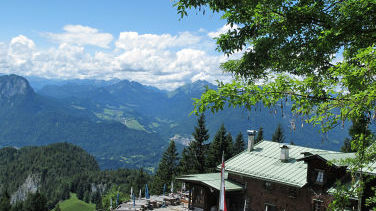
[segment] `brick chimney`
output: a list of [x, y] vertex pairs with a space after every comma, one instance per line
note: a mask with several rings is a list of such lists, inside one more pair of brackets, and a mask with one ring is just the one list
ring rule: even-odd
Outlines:
[[247, 151], [249, 152], [253, 150], [254, 149], [255, 141], [255, 136], [257, 131], [255, 130], [247, 130], [248, 138], [248, 146]]
[[280, 156], [280, 160], [283, 162], [287, 162], [289, 159], [289, 147], [287, 145], [283, 144], [280, 148], [281, 149]]

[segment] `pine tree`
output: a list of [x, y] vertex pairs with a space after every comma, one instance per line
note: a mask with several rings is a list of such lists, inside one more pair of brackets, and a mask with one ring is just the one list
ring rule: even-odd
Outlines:
[[206, 152], [204, 144], [209, 138], [208, 129], [206, 129], [205, 120], [205, 115], [202, 113], [199, 117], [197, 121], [197, 126], [194, 127], [194, 133], [192, 134], [195, 140], [191, 142], [189, 148], [188, 153], [190, 153], [190, 157], [192, 158], [191, 162], [193, 163], [193, 168], [192, 172], [199, 173], [204, 173], [205, 171], [205, 166]]
[[93, 202], [96, 206], [96, 210], [102, 209], [102, 202], [101, 195], [99, 191], [97, 191], [93, 193], [92, 200], [92, 204]]
[[36, 194], [29, 194], [24, 204], [25, 209], [29, 211], [48, 211], [47, 204], [47, 200], [45, 196], [38, 192], [34, 193]]
[[142, 189], [145, 187], [145, 183], [146, 184], [148, 179], [147, 178], [143, 168], [140, 168], [137, 175], [136, 176], [135, 180], [136, 184], [135, 185], [135, 189], [133, 190], [137, 190]]
[[84, 195], [85, 191], [83, 184], [79, 184], [78, 188], [77, 189], [77, 197], [79, 200], [83, 200], [84, 199]]
[[194, 154], [191, 152], [190, 151], [190, 147], [185, 147], [182, 152], [181, 154], [181, 158], [179, 162], [179, 175], [183, 175], [188, 174], [197, 173], [196, 169], [193, 167], [197, 166], [192, 162], [194, 159], [192, 155]]
[[21, 211], [25, 210], [23, 206], [24, 204], [25, 203], [19, 201], [17, 202], [11, 206], [11, 207], [10, 211]]
[[9, 211], [11, 209], [10, 198], [10, 197], [7, 191], [6, 191], [1, 194], [0, 203], [0, 211]]
[[60, 206], [59, 208], [59, 204], [58, 203], [55, 207], [55, 211], [61, 211]]
[[355, 150], [352, 150], [351, 145], [351, 139], [349, 138], [345, 138], [343, 145], [341, 147], [340, 151], [343, 152], [347, 152], [345, 153], [351, 152], [355, 152]]
[[225, 159], [227, 159], [233, 156], [233, 140], [232, 136], [230, 132], [228, 132], [226, 136], [226, 138], [225, 143], [229, 146], [227, 152], [229, 155], [230, 156]]
[[372, 138], [373, 140], [373, 135], [369, 128], [368, 129], [369, 120], [363, 115], [361, 119], [355, 120], [352, 121], [352, 125], [349, 129], [349, 134], [350, 138], [346, 138], [342, 147], [341, 146], [341, 151], [344, 152], [355, 152], [355, 150], [351, 148], [351, 142], [359, 137], [359, 135], [363, 135], [365, 138], [365, 140], [364, 147], [368, 147], [370, 145]]
[[233, 155], [236, 155], [240, 153], [245, 150], [245, 143], [243, 137], [243, 135], [240, 131], [236, 138], [233, 148]]
[[95, 204], [96, 208], [96, 210], [101, 210], [103, 207], [102, 203], [102, 199], [100, 197], [99, 200], [97, 200]]
[[160, 162], [156, 173], [154, 178], [153, 183], [152, 189], [153, 193], [159, 194], [164, 191], [163, 190], [163, 185], [166, 184], [166, 185], [171, 184], [171, 181], [173, 181], [178, 173], [178, 159], [179, 161], [178, 154], [176, 149], [175, 142], [171, 139], [169, 146], [164, 153]]
[[65, 200], [70, 198], [70, 189], [69, 184], [65, 184], [63, 187], [62, 194], [62, 200]]
[[221, 126], [214, 137], [214, 138], [209, 148], [208, 153], [206, 164], [207, 166], [207, 171], [212, 172], [216, 170], [217, 165], [219, 165], [222, 161], [222, 155], [224, 152], [224, 158], [225, 160], [229, 159], [232, 155], [232, 142], [230, 142], [230, 139], [223, 124]]
[[276, 130], [275, 131], [275, 132], [272, 137], [272, 141], [274, 142], [283, 143], [285, 140], [285, 138], [283, 134], [283, 130], [280, 123], [279, 125], [278, 123], [278, 126]]
[[264, 141], [263, 130], [263, 129], [264, 128], [260, 127], [258, 132], [257, 135], [256, 139], [255, 140], [255, 144], [256, 144], [262, 141], [263, 139]]
[[84, 201], [87, 203], [90, 203], [90, 195], [89, 191], [85, 191], [84, 195], [83, 200]]

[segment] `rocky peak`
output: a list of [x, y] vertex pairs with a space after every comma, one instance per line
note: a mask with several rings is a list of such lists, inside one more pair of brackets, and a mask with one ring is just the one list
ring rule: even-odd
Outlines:
[[25, 201], [29, 193], [36, 193], [38, 189], [41, 179], [40, 175], [34, 174], [29, 174], [24, 183], [18, 188], [16, 192], [11, 195], [11, 204], [13, 204], [19, 201]]
[[35, 94], [29, 83], [26, 79], [20, 76], [14, 75], [10, 75], [0, 76], [0, 99], [8, 99], [17, 96], [27, 96]]

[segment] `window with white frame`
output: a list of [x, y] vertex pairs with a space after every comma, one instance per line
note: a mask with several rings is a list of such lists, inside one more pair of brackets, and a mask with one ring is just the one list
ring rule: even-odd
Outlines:
[[324, 182], [324, 171], [322, 170], [316, 170], [317, 174], [316, 181], [316, 183], [321, 184], [325, 183]]

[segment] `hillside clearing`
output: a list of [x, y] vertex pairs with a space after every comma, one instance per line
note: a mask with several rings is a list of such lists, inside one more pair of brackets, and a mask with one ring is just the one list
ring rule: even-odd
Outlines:
[[63, 201], [59, 203], [60, 209], [63, 211], [94, 211], [95, 209], [95, 204], [89, 204], [85, 202], [78, 199], [76, 195], [77, 194], [71, 193], [70, 198], [70, 199]]

